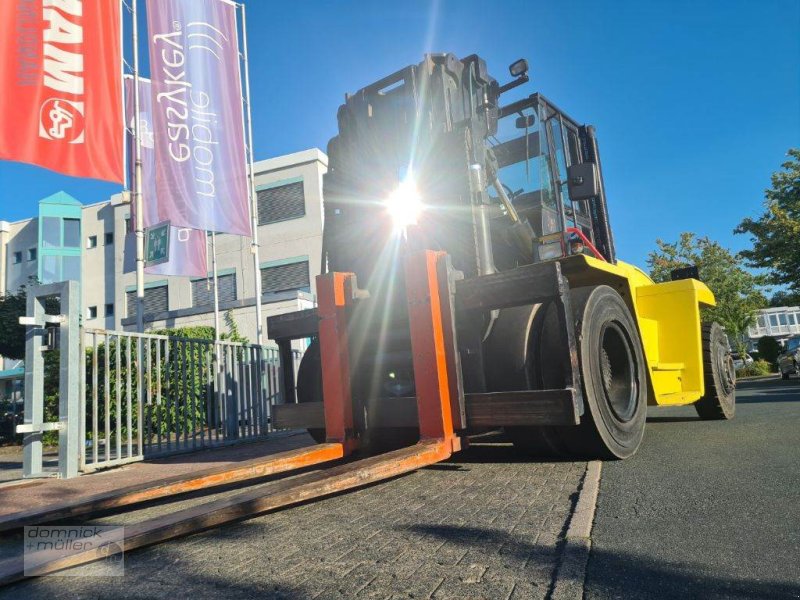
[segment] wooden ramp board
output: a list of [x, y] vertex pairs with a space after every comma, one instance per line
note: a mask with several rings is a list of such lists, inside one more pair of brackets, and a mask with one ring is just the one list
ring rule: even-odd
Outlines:
[[76, 517], [176, 495], [264, 477], [343, 458], [342, 444], [318, 444], [310, 446], [251, 459], [235, 465], [226, 465], [135, 485], [90, 496], [82, 499], [50, 505], [44, 509], [39, 508], [10, 514], [0, 517], [0, 532], [17, 529], [27, 525], [40, 524], [71, 517]]
[[[253, 517], [275, 510], [385, 480], [449, 458], [453, 450], [453, 440], [421, 441], [413, 446], [376, 456], [333, 467], [322, 471], [304, 474], [290, 480], [282, 480], [226, 498], [206, 503], [132, 525], [125, 525], [125, 540], [120, 544], [123, 552], [195, 533], [225, 524]], [[88, 551], [79, 552], [39, 566], [35, 572], [24, 573], [23, 557], [17, 557], [0, 562], [0, 585], [6, 585], [30, 576], [40, 576], [106, 558], [108, 553], [96, 548]]]

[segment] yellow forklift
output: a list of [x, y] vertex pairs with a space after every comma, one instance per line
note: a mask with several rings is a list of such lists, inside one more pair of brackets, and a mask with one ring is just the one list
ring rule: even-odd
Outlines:
[[[276, 411], [276, 426], [306, 427], [318, 441], [335, 441], [374, 449], [406, 445], [419, 438], [418, 401], [421, 356], [415, 346], [409, 290], [422, 275], [407, 264], [422, 253], [434, 254], [445, 322], [452, 322], [452, 349], [448, 354], [454, 431], [463, 435], [502, 428], [519, 449], [537, 454], [616, 458], [632, 456], [642, 440], [648, 405], [695, 405], [701, 419], [730, 419], [735, 411], [735, 375], [725, 332], [717, 323], [701, 323], [701, 307], [715, 305], [714, 296], [691, 268], [673, 273], [673, 281], [656, 284], [641, 270], [617, 259], [608, 212], [595, 128], [579, 124], [539, 93], [503, 104], [503, 95], [529, 81], [527, 61], [518, 60], [509, 67], [511, 81], [501, 84], [489, 74], [485, 61], [476, 55], [430, 54], [422, 60], [347, 96], [338, 113], [339, 134], [328, 143], [329, 169], [324, 178], [325, 220], [321, 284], [337, 274], [348, 274], [337, 341], [320, 340], [325, 307], [269, 318], [267, 331], [288, 358], [293, 340], [311, 338], [297, 375], [288, 367], [282, 374], [283, 401]], [[326, 431], [324, 403], [344, 393], [352, 409], [341, 432]]]

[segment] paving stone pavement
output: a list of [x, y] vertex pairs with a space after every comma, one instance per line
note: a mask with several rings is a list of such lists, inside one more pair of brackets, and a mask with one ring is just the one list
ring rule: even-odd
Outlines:
[[[561, 543], [585, 468], [585, 462], [548, 463], [519, 461], [508, 444], [478, 445], [448, 461], [384, 483], [126, 554], [124, 577], [112, 578], [51, 576], [27, 581], [0, 590], [0, 598], [215, 598], [405, 598], [534, 599], [547, 597], [559, 561]], [[159, 507], [137, 512], [139, 519], [158, 514]], [[112, 516], [101, 521], [108, 524], [128, 520]]]

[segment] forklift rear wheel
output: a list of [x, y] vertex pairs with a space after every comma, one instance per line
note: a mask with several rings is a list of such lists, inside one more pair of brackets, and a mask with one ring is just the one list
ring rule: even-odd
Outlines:
[[735, 413], [735, 371], [731, 354], [728, 348], [728, 341], [723, 328], [717, 323], [702, 324], [702, 343], [705, 391], [705, 395], [695, 403], [695, 409], [702, 420], [728, 420], [733, 418]]

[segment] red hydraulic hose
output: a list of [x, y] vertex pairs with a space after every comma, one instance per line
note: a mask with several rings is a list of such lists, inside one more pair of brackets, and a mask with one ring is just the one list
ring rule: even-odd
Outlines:
[[603, 262], [608, 262], [605, 257], [601, 254], [586, 236], [580, 229], [573, 227], [566, 228], [566, 232], [575, 234], [581, 239], [584, 244], [592, 253], [596, 258], [605, 261]]

